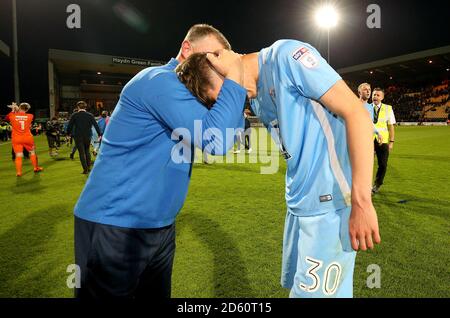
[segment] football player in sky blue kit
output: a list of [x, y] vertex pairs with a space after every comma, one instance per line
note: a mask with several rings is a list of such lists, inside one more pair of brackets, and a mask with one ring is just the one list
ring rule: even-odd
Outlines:
[[[175, 219], [185, 200], [192, 170], [194, 146], [210, 150], [216, 154], [223, 154], [234, 145], [234, 139], [223, 140], [224, 132], [227, 128], [235, 129], [243, 126], [242, 114], [246, 97], [246, 90], [241, 86], [243, 82], [243, 66], [239, 55], [229, 50], [231, 45], [219, 31], [209, 25], [195, 25], [189, 30], [177, 57], [164, 66], [144, 69], [127, 83], [106, 128], [98, 156], [90, 176], [75, 207], [75, 258], [80, 270], [81, 288], [76, 288], [76, 296], [82, 298], [100, 298], [119, 297], [152, 299], [162, 297], [170, 297], [172, 267], [175, 249]], [[178, 79], [174, 70], [177, 65], [195, 52], [213, 52], [226, 79], [219, 96], [210, 111], [199, 102]], [[181, 154], [173, 151], [180, 140], [189, 146], [188, 151]], [[202, 134], [211, 128], [223, 134]], [[189, 160], [176, 162], [172, 159], [179, 157]]]
[[[281, 40], [259, 52], [243, 56], [244, 72], [244, 82], [254, 112], [269, 130], [278, 134], [281, 151], [287, 161], [286, 184], [287, 212], [283, 244], [282, 286], [291, 289], [290, 297], [353, 297], [353, 274], [356, 251], [371, 249], [380, 241], [377, 216], [371, 200], [371, 190], [373, 155], [373, 127], [368, 114], [361, 103], [339, 76], [326, 62], [315, 49], [308, 44], [293, 40]], [[215, 67], [215, 56], [206, 54], [203, 60], [198, 58], [199, 54], [194, 54], [179, 67], [186, 78], [186, 73], [202, 81], [201, 100], [216, 99], [224, 79], [211, 69]], [[196, 82], [184, 82], [193, 93]], [[208, 74], [201, 76], [195, 74], [207, 70]]]

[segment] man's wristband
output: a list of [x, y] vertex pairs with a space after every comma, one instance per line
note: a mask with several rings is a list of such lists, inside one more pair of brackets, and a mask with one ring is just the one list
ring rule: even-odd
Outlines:
[[390, 141], [390, 143], [395, 143], [395, 141]]

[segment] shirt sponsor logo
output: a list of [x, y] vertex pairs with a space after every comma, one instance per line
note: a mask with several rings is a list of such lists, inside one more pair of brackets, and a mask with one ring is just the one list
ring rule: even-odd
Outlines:
[[294, 60], [301, 62], [305, 67], [309, 68], [313, 68], [317, 66], [318, 66], [319, 62], [315, 55], [314, 54], [310, 52], [308, 48], [302, 47], [294, 52], [293, 56]]
[[333, 199], [332, 195], [330, 194], [326, 195], [320, 196], [320, 201], [321, 203], [326, 202], [332, 201]]
[[307, 48], [303, 47], [299, 49], [294, 52], [293, 58], [296, 60], [297, 60], [302, 56], [308, 52], [310, 51]]

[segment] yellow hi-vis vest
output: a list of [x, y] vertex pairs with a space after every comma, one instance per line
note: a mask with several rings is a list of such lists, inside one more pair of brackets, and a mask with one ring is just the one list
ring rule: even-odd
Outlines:
[[[381, 135], [383, 139], [383, 143], [389, 143], [388, 121], [390, 117], [389, 115], [392, 111], [392, 106], [388, 105], [382, 103], [381, 106], [378, 117], [378, 121], [375, 125], [375, 126], [377, 130]], [[375, 104], [373, 104], [374, 110], [374, 116], [376, 116], [376, 108]], [[375, 133], [374, 137], [377, 138], [377, 136]]]

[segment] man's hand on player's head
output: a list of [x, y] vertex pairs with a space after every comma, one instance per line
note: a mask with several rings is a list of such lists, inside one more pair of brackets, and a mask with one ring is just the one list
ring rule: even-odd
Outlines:
[[207, 57], [210, 62], [217, 72], [223, 76], [236, 82], [243, 86], [244, 72], [243, 64], [241, 60], [241, 55], [232, 51], [227, 50], [223, 49], [224, 50], [219, 50], [213, 53], [207, 53]]

